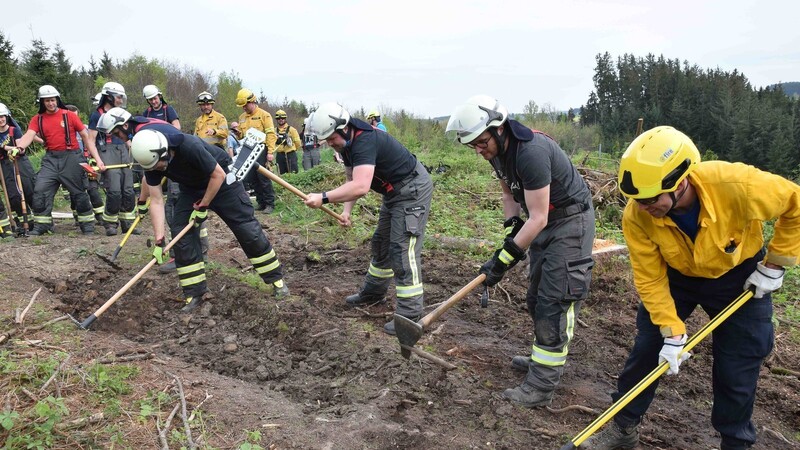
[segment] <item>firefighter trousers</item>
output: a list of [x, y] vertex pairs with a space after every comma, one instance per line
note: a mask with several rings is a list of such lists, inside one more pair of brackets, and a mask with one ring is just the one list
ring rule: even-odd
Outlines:
[[[136, 199], [133, 188], [133, 174], [130, 167], [106, 170], [102, 175], [102, 183], [106, 194], [105, 209], [103, 213], [103, 219], [106, 226], [115, 227], [120, 220], [131, 221], [135, 219]], [[100, 155], [106, 165], [129, 164], [131, 161], [129, 152], [125, 144], [105, 144], [99, 146]]]
[[[254, 208], [241, 182], [236, 182], [230, 185], [224, 183], [209, 206], [226, 224], [233, 233], [255, 270], [266, 284], [272, 283], [283, 278], [281, 265], [269, 241], [260, 224], [254, 215]], [[201, 248], [199, 227], [195, 227], [175, 244], [175, 261], [182, 289], [186, 298], [204, 294], [207, 290], [204, 262]], [[173, 221], [170, 225], [173, 236], [177, 235], [188, 223], [195, 202], [202, 198], [204, 192], [181, 186], [179, 195], [175, 205]]]
[[406, 184], [392, 195], [386, 194], [380, 209], [378, 224], [371, 241], [371, 261], [361, 293], [365, 296], [382, 298], [386, 293], [392, 278], [395, 282], [397, 302], [396, 313], [405, 317], [414, 318], [422, 316], [424, 297], [422, 278], [422, 261], [421, 254], [426, 226], [429, 215], [433, 186], [430, 176], [419, 162], [416, 169], [416, 175], [407, 180]]
[[85, 161], [81, 150], [69, 150], [65, 151], [47, 151], [41, 161], [41, 167], [36, 179], [34, 190], [32, 208], [35, 224], [49, 230], [53, 227], [52, 213], [54, 197], [60, 185], [64, 186], [69, 193], [71, 202], [75, 207], [78, 214], [78, 220], [82, 230], [93, 230], [95, 220], [88, 194], [85, 189], [86, 174], [79, 164]]

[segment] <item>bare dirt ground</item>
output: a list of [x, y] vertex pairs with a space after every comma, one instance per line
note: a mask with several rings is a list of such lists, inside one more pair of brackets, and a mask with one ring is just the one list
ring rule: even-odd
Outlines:
[[[277, 303], [264, 292], [223, 273], [221, 265], [247, 271], [247, 260], [230, 233], [219, 220], [210, 220], [211, 260], [216, 266], [208, 274], [212, 297], [201, 310], [182, 315], [177, 276], [150, 271], [94, 324], [90, 332], [75, 331], [75, 338], [54, 342], [47, 329], [18, 336], [13, 339], [38, 339], [71, 353], [71, 364], [80, 364], [105, 355], [152, 352], [155, 358], [133, 362], [142, 369], [133, 396], [169, 385], [169, 372], [182, 378], [190, 411], [209, 395], [201, 407], [204, 414], [204, 444], [218, 448], [237, 448], [246, 430], [261, 430], [264, 448], [384, 449], [393, 448], [503, 448], [558, 449], [608, 407], [616, 377], [632, 344], [637, 300], [623, 255], [598, 255], [591, 296], [584, 304], [564, 378], [551, 407], [531, 410], [513, 406], [499, 396], [503, 389], [519, 384], [524, 376], [509, 367], [512, 355], [529, 353], [533, 328], [523, 300], [526, 288], [523, 268], [516, 268], [492, 293], [489, 308], [480, 308], [478, 289], [442, 317], [417, 345], [459, 367], [451, 372], [414, 356], [408, 361], [400, 355], [397, 339], [380, 331], [394, 309], [391, 302], [362, 309], [347, 308], [342, 299], [358, 289], [369, 261], [367, 243], [356, 248], [321, 246], [312, 232], [307, 236], [279, 226], [274, 217], [260, 216], [281, 260], [292, 295]], [[37, 319], [42, 322], [65, 313], [84, 319], [125, 284], [143, 266], [124, 256], [131, 253], [147, 254], [144, 236], [134, 236], [123, 251], [118, 271], [94, 254], [111, 254], [121, 238], [69, 236], [70, 225], [62, 221], [55, 236], [0, 244], [0, 333], [10, 330], [14, 309], [25, 305], [36, 288], [46, 287], [36, 302], [50, 312]], [[711, 363], [709, 342], [704, 342], [678, 376], [665, 379], [643, 425], [641, 449], [713, 449], [719, 444], [711, 423]], [[779, 323], [774, 353], [762, 370], [754, 419], [759, 429], [758, 449], [794, 448], [800, 427], [800, 358], [796, 349], [797, 330]], [[478, 265], [456, 253], [433, 249], [425, 254], [426, 312], [476, 277]], [[116, 421], [136, 448], [159, 448], [155, 424], [146, 424], [123, 416]], [[708, 319], [698, 309], [690, 324], [692, 333]]]

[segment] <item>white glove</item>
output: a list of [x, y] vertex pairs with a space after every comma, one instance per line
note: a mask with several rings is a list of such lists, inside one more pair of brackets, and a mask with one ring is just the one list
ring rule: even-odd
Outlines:
[[687, 352], [681, 354], [687, 341], [687, 336], [685, 333], [680, 339], [666, 338], [664, 340], [664, 344], [659, 354], [659, 365], [666, 360], [669, 364], [668, 375], [674, 375], [678, 373], [680, 364], [691, 357], [691, 353]]
[[755, 291], [754, 298], [761, 298], [765, 295], [770, 293], [778, 289], [782, 286], [782, 282], [785, 271], [784, 269], [773, 269], [765, 266], [763, 262], [758, 262], [756, 270], [749, 276], [744, 285], [744, 289], [748, 289], [751, 285], [755, 287]]

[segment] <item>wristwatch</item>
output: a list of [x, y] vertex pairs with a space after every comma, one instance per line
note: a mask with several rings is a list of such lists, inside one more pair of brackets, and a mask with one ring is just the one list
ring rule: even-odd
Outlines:
[[323, 192], [322, 195], [322, 204], [328, 204], [329, 202], [328, 195], [327, 197], [327, 192]]

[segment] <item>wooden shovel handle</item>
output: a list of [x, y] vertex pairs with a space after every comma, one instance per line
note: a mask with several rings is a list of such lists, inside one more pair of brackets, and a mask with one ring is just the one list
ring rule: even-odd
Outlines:
[[[155, 257], [144, 267], [116, 293], [97, 310], [92, 316], [99, 317], [123, 295], [157, 262]], [[196, 221], [192, 220], [187, 225], [178, 235], [173, 238], [163, 251], [165, 254], [172, 248], [174, 244], [194, 227]]]
[[[257, 168], [258, 172], [274, 181], [304, 200], [305, 200], [309, 197], [304, 193], [277, 175], [260, 165], [258, 165]], [[334, 212], [325, 206], [321, 206], [320, 209], [332, 217], [343, 222], [342, 216]]]
[[419, 323], [422, 325], [423, 329], [427, 329], [430, 323], [434, 322], [436, 320], [449, 309], [458, 302], [476, 287], [483, 283], [486, 277], [486, 274], [480, 274], [469, 283], [454, 294], [447, 300], [434, 310], [422, 318]]

